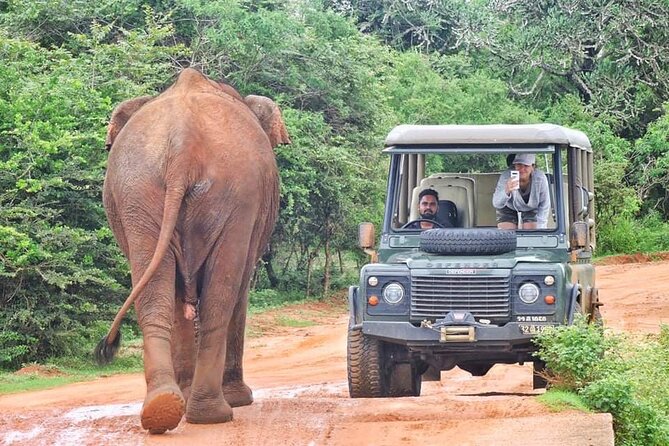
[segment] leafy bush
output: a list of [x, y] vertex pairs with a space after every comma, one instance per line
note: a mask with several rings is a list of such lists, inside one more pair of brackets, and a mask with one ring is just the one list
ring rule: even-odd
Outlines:
[[278, 307], [290, 302], [296, 302], [304, 299], [304, 294], [300, 292], [281, 292], [274, 289], [268, 289], [252, 290], [249, 294], [249, 304], [251, 312]]
[[540, 347], [539, 355], [554, 376], [550, 378], [554, 387], [571, 390], [577, 390], [606, 374], [608, 368], [612, 366], [608, 356], [614, 351], [615, 339], [605, 337], [600, 327], [593, 324], [587, 324], [584, 317], [577, 316], [575, 323], [569, 327], [560, 327], [549, 330], [549, 334], [539, 336], [536, 341]]
[[649, 253], [669, 250], [669, 223], [663, 221], [658, 212], [653, 211], [638, 221], [628, 215], [598, 222], [598, 242], [597, 251], [598, 255], [605, 255], [627, 253]]
[[[101, 190], [106, 154], [103, 148], [106, 122], [113, 104], [130, 95], [136, 96], [159, 86], [169, 77], [170, 57], [180, 46], [163, 47], [158, 43], [169, 35], [171, 29], [158, 24], [147, 9], [144, 22], [147, 30], [130, 31], [89, 23], [91, 34], [69, 34], [70, 24], [43, 40], [51, 42], [65, 38], [67, 45], [45, 48], [25, 40], [7, 37], [10, 25], [33, 16], [21, 14], [19, 1], [3, 9], [0, 24], [0, 56], [3, 62], [0, 74], [0, 226], [0, 334], [0, 368], [18, 368], [24, 362], [42, 361], [53, 356], [86, 354], [93, 337], [100, 333], [94, 328], [100, 319], [109, 323], [128, 291], [128, 268], [108, 228], [101, 203]], [[34, 3], [31, 8], [45, 7]], [[46, 11], [33, 11], [38, 16]]]
[[639, 234], [636, 222], [629, 217], [624, 218], [618, 218], [614, 220], [603, 220], [598, 223], [597, 242], [597, 255], [606, 255], [641, 252], [639, 241]]
[[554, 328], [538, 336], [536, 340], [539, 347], [538, 356], [543, 360], [550, 371], [549, 382], [558, 389], [566, 389], [575, 393], [593, 410], [611, 413], [614, 419], [614, 427], [618, 444], [629, 446], [662, 445], [669, 444], [669, 390], [665, 384], [669, 379], [669, 326], [662, 326], [659, 336], [650, 335], [642, 339], [630, 338], [605, 332], [599, 326], [588, 325], [582, 317], [571, 326]]

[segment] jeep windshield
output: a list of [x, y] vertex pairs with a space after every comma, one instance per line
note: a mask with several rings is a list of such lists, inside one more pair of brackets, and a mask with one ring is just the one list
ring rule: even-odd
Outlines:
[[[564, 194], [564, 188], [554, 180], [561, 177], [563, 161], [554, 146], [492, 148], [422, 146], [418, 147], [392, 148], [392, 155], [387, 212], [387, 220], [392, 231], [409, 232], [432, 227], [465, 228], [497, 227], [508, 229], [539, 231], [556, 231], [560, 217], [564, 220], [564, 207], [555, 205]], [[508, 193], [507, 184], [515, 173], [525, 182], [520, 186], [517, 181], [512, 191]]]

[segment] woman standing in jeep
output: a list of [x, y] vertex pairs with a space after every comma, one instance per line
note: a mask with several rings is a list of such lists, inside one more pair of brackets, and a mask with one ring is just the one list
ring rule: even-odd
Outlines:
[[513, 170], [508, 169], [501, 174], [493, 197], [493, 205], [496, 209], [496, 218], [498, 229], [541, 229], [546, 227], [550, 206], [548, 181], [546, 175], [541, 171], [535, 168], [535, 155], [523, 153], [515, 156], [512, 162]]

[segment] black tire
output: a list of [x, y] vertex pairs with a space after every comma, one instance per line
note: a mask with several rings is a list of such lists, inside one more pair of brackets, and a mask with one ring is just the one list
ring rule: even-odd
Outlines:
[[447, 229], [431, 229], [423, 231], [420, 235], [420, 249], [425, 252], [440, 254], [469, 255], [494, 255], [514, 251], [517, 245], [516, 231], [512, 230], [504, 230], [489, 228], [467, 229], [457, 229], [449, 228]]
[[591, 315], [590, 316], [590, 323], [594, 324], [599, 327], [603, 328], [604, 324], [604, 322], [599, 307], [594, 307], [594, 308]]
[[349, 393], [351, 398], [373, 398], [383, 397], [387, 395], [387, 380], [384, 371], [383, 343], [376, 339], [365, 336], [360, 329], [348, 329], [347, 355], [347, 366]]
[[[599, 328], [603, 330], [604, 326], [604, 322], [599, 307], [594, 307], [591, 314], [587, 314], [587, 320], [588, 324], [592, 324]], [[578, 314], [585, 315], [581, 306], [580, 302], [575, 302], [574, 315], [575, 316]]]
[[416, 397], [420, 395], [422, 384], [422, 377], [414, 363], [401, 363], [393, 365], [389, 378], [389, 387], [387, 396], [392, 397], [406, 397], [411, 396]]
[[[426, 382], [430, 381], [437, 382], [441, 380], [441, 370], [438, 369], [432, 366], [424, 367], [421, 374], [421, 380]], [[421, 372], [421, 369], [418, 370]]]
[[546, 389], [549, 384], [546, 378], [547, 370], [544, 362], [539, 360], [533, 361], [533, 389]]

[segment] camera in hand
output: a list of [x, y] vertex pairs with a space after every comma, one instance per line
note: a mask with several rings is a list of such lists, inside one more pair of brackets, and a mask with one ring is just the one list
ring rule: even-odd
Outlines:
[[516, 181], [516, 186], [515, 184], [514, 190], [519, 189], [519, 171], [515, 170], [511, 170], [510, 173], [511, 180], [512, 179]]

